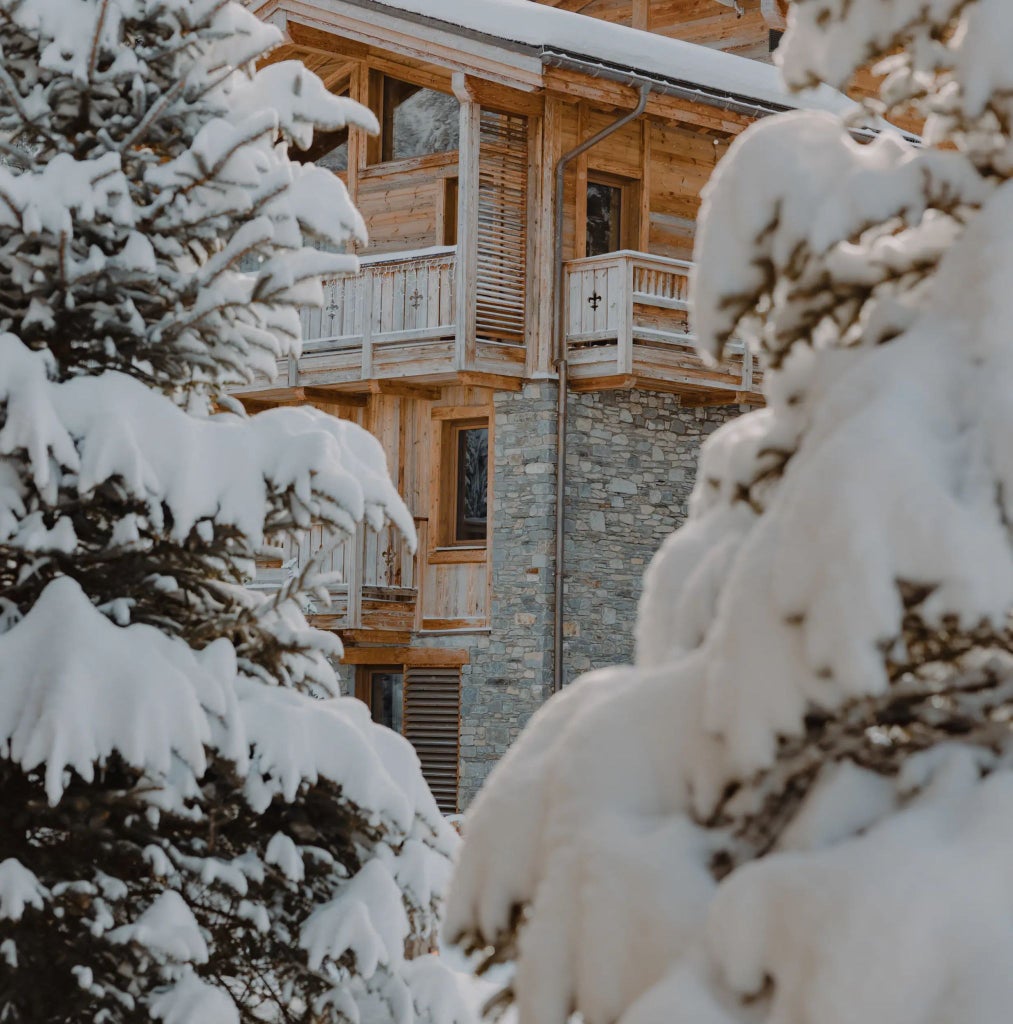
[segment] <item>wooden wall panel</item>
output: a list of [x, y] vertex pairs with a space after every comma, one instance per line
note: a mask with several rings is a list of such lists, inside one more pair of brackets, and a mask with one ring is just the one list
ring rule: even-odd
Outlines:
[[650, 151], [651, 155], [648, 250], [654, 254], [685, 259], [691, 258], [695, 223], [700, 203], [700, 193], [727, 147], [727, 140], [654, 122], [651, 126]]
[[445, 213], [446, 178], [457, 177], [457, 153], [451, 153], [409, 161], [400, 161], [389, 168], [377, 166], [359, 173], [357, 184], [357, 205], [366, 223], [370, 238], [370, 244], [359, 253], [363, 255], [413, 250], [444, 244], [442, 223]]
[[434, 183], [371, 183], [361, 182], [359, 187], [358, 204], [369, 231], [370, 243], [364, 252], [371, 254], [418, 249], [436, 245], [438, 191]]
[[[486, 388], [463, 386], [446, 386], [437, 400], [396, 395], [371, 395], [365, 407], [354, 407], [315, 401], [316, 406], [338, 417], [356, 422], [377, 437], [383, 448], [389, 471], [413, 516], [428, 520], [434, 516], [434, 487], [443, 419], [433, 415], [435, 409], [452, 410], [455, 416], [471, 415], [492, 417], [492, 391]], [[489, 612], [489, 578], [488, 561], [494, 540], [491, 536], [486, 558], [472, 562], [448, 564], [427, 564], [424, 569], [423, 616], [434, 627], [487, 624]]]
[[740, 0], [741, 15], [732, 7], [710, 0], [629, 0], [538, 0], [556, 7], [617, 24], [633, 25], [636, 12], [636, 27], [660, 34], [718, 48], [769, 62], [768, 29], [760, 10], [759, 0]]

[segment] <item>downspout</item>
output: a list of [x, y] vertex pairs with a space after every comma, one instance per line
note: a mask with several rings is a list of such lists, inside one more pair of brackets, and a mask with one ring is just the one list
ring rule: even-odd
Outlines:
[[557, 453], [555, 531], [553, 674], [553, 692], [560, 692], [563, 684], [563, 632], [564, 606], [566, 464], [568, 365], [563, 318], [563, 297], [565, 286], [565, 270], [563, 258], [564, 198], [564, 177], [568, 164], [610, 135], [644, 113], [652, 85], [644, 82], [640, 87], [640, 95], [637, 107], [558, 158], [555, 175], [553, 256], [556, 273], [553, 316], [555, 360], [558, 374], [557, 417]]

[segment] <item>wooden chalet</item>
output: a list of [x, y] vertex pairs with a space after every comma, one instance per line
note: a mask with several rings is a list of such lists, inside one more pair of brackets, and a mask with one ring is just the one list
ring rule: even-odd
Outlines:
[[[266, 0], [253, 8], [283, 31], [285, 41], [270, 60], [301, 59], [334, 91], [369, 105], [383, 126], [375, 138], [356, 128], [319, 139], [306, 155], [341, 174], [370, 231], [359, 274], [327, 281], [324, 308], [305, 311], [303, 353], [239, 395], [248, 408], [307, 402], [361, 424], [381, 439], [399, 489], [417, 518], [419, 555], [391, 531], [359, 534], [331, 555], [344, 580], [318, 620], [344, 638], [349, 677], [376, 717], [410, 736], [442, 806], [452, 811], [474, 791], [491, 758], [512, 736], [479, 742], [498, 714], [507, 733], [528, 715], [561, 676], [562, 605], [539, 641], [547, 657], [519, 659], [537, 666], [528, 709], [486, 703], [479, 692], [494, 662], [508, 679], [512, 631], [543, 598], [549, 603], [561, 548], [523, 570], [539, 592], [508, 608], [499, 568], [515, 564], [512, 503], [527, 500], [497, 489], [512, 453], [496, 443], [506, 396], [558, 381], [562, 359], [570, 397], [607, 392], [663, 394], [674, 418], [708, 406], [738, 408], [759, 401], [757, 373], [742, 350], [716, 370], [694, 355], [687, 320], [687, 284], [700, 191], [732, 139], [754, 119], [791, 105], [767, 59], [780, 9], [776, 0], [739, 0], [738, 8], [710, 0], [456, 0]], [[562, 523], [567, 481], [557, 478], [557, 515]], [[277, 569], [266, 569], [257, 585], [270, 586]], [[549, 486], [549, 471], [530, 477]], [[828, 106], [847, 101], [831, 92]]]

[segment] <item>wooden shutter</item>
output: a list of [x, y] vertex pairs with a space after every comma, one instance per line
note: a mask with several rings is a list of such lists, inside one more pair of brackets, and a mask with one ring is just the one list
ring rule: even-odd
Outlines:
[[407, 666], [405, 671], [404, 734], [417, 750], [424, 776], [432, 791], [439, 807], [445, 813], [456, 813], [458, 806], [459, 723], [460, 719], [460, 669], [456, 667], [417, 667]]
[[483, 109], [480, 116], [479, 158], [477, 295], [476, 326], [478, 337], [523, 344], [524, 338], [527, 249], [527, 231], [528, 126], [526, 118]]

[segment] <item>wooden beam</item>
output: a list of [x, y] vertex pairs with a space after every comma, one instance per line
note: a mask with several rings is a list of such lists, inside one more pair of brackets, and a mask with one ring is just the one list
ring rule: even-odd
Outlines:
[[285, 404], [295, 404], [302, 400], [301, 388], [287, 387], [271, 387], [260, 390], [240, 392], [231, 392], [231, 396], [239, 401], [245, 406], [249, 404], [257, 405], [261, 407], [272, 407]]
[[616, 390], [636, 387], [638, 380], [636, 376], [628, 374], [614, 374], [584, 378], [571, 378], [569, 382], [570, 390], [580, 393], [603, 390]]
[[[411, 667], [457, 667], [470, 663], [470, 652], [464, 649], [449, 649], [400, 646], [346, 646], [341, 663], [351, 665], [392, 665], [399, 664]], [[345, 637], [345, 631], [339, 631], [340, 636]]]
[[[753, 118], [733, 111], [722, 110], [702, 102], [698, 103], [663, 94], [651, 93], [645, 112], [646, 116], [669, 122], [681, 122], [734, 135], [739, 133], [752, 122]], [[546, 87], [555, 92], [574, 98], [588, 100], [598, 107], [627, 110], [635, 109], [639, 97], [637, 91], [628, 86], [561, 68], [545, 68]]]
[[365, 60], [369, 53], [369, 47], [327, 31], [289, 19], [288, 24], [289, 37], [302, 51], [353, 60]]
[[489, 417], [490, 411], [488, 404], [483, 405], [461, 406], [438, 406], [431, 409], [430, 414], [433, 420], [459, 420], [482, 419]]
[[363, 629], [342, 629], [340, 632], [342, 641], [346, 648], [358, 645], [374, 645], [381, 644], [403, 646], [410, 645], [412, 635], [410, 631]]
[[437, 386], [407, 382], [407, 381], [384, 379], [373, 379], [368, 382], [368, 390], [370, 394], [379, 395], [387, 395], [432, 400], [438, 400], [441, 396], [441, 389]]
[[735, 405], [748, 405], [761, 406], [765, 404], [763, 396], [752, 392], [734, 392], [729, 390], [703, 393], [686, 393], [680, 394], [680, 406], [687, 408], [702, 408]]
[[466, 83], [469, 94], [484, 108], [490, 108], [505, 112], [532, 117], [541, 115], [544, 103], [544, 94], [517, 90], [472, 76], [467, 76]]
[[632, 0], [632, 8], [631, 23], [633, 28], [645, 31], [650, 31], [650, 0]]
[[519, 391], [523, 390], [524, 380], [520, 377], [486, 372], [465, 370], [460, 372], [456, 378], [459, 383], [466, 386], [485, 387], [497, 390], [514, 391]]
[[334, 390], [326, 387], [304, 387], [300, 389], [307, 401], [319, 401], [335, 405], [359, 408], [364, 407], [368, 404], [369, 396], [363, 393], [354, 393]]
[[423, 29], [394, 8], [384, 11], [362, 9], [351, 13], [327, 9], [307, 0], [284, 0], [284, 8], [290, 24], [296, 22], [339, 35], [349, 40], [372, 46], [389, 54], [397, 54], [499, 82], [528, 91], [534, 91], [542, 85], [541, 61], [536, 57], [524, 55], [494, 44], [428, 25]]

